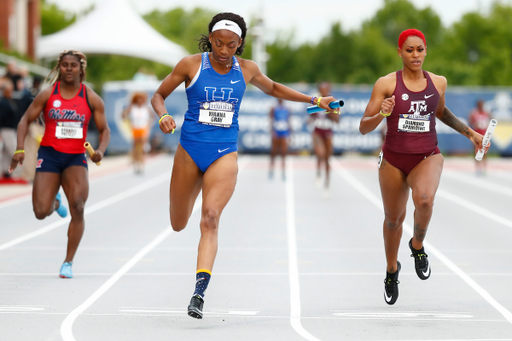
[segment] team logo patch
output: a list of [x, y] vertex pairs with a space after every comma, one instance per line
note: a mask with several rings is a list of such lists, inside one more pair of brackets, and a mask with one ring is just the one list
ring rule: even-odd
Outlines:
[[59, 108], [61, 105], [62, 104], [60, 100], [54, 100], [53, 105], [55, 108]]
[[209, 103], [208, 102], [204, 102], [203, 105], [204, 109], [208, 109], [209, 107]]
[[405, 93], [406, 94], [402, 94], [402, 100], [405, 101], [409, 99], [409, 95]]
[[44, 160], [42, 159], [38, 159], [37, 162], [36, 168], [41, 168], [41, 165]]

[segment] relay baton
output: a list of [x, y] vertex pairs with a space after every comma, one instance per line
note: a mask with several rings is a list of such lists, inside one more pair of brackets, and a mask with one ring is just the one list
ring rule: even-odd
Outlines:
[[[89, 154], [91, 156], [95, 154], [95, 152], [93, 148], [90, 144], [89, 142], [85, 142], [84, 145], [84, 146]], [[99, 166], [101, 165], [101, 162], [96, 162], [96, 165]]]
[[[344, 106], [344, 101], [342, 100], [338, 100], [340, 101], [334, 101], [329, 103], [329, 107], [332, 109], [340, 108]], [[315, 105], [316, 106], [310, 106], [307, 108], [307, 112], [308, 114], [312, 114], [318, 112], [326, 110], [321, 108], [320, 107]]]
[[475, 158], [477, 161], [481, 161], [484, 155], [484, 148], [490, 143], [491, 138], [495, 128], [498, 123], [499, 122], [495, 119], [491, 119], [482, 141], [482, 146], [485, 147], [477, 151]]

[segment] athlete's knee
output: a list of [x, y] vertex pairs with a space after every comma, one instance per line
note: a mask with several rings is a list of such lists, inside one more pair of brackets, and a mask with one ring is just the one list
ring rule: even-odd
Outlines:
[[202, 216], [201, 221], [201, 228], [202, 230], [213, 231], [217, 230], [218, 226], [218, 223], [220, 219], [220, 213], [218, 210], [212, 209], [205, 209]]
[[85, 201], [79, 200], [81, 201], [77, 201], [71, 202], [69, 204], [70, 215], [71, 213], [72, 218], [83, 218], [84, 214], [85, 205]]
[[419, 193], [413, 194], [413, 201], [417, 209], [428, 210], [432, 209], [434, 205], [434, 195], [426, 192], [423, 192]]
[[49, 209], [44, 208], [40, 207], [34, 207], [33, 209], [35, 216], [38, 220], [42, 220], [46, 218], [47, 217], [49, 213]]
[[391, 230], [394, 230], [402, 226], [403, 222], [405, 218], [405, 215], [401, 215], [403, 216], [386, 216], [385, 219], [384, 223], [385, 227]]
[[180, 219], [176, 217], [171, 213], [170, 217], [170, 221], [172, 229], [176, 232], [180, 232], [181, 231], [186, 227], [187, 223], [187, 221], [183, 219]]

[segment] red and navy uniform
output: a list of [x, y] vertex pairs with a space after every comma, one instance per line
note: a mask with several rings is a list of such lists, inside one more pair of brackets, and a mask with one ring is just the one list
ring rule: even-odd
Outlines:
[[485, 135], [488, 126], [491, 119], [491, 117], [489, 113], [485, 111], [480, 111], [476, 108], [470, 115], [469, 120], [470, 124], [475, 131], [476, 132], [482, 135]]
[[428, 156], [440, 153], [435, 126], [436, 124], [436, 113], [440, 97], [438, 92], [427, 71], [423, 71], [428, 84], [424, 90], [417, 92], [407, 89], [403, 81], [402, 74], [402, 69], [396, 72], [396, 86], [393, 94], [395, 97], [395, 105], [391, 115], [387, 117], [387, 130], [385, 142], [383, 146], [383, 158], [395, 167], [399, 169], [407, 176], [416, 165]]
[[[46, 146], [51, 147], [60, 152], [71, 154], [85, 153], [85, 149], [84, 144], [86, 140], [87, 129], [92, 113], [87, 96], [87, 89], [85, 85], [81, 84], [77, 95], [71, 99], [64, 99], [60, 93], [60, 81], [54, 84], [52, 94], [48, 100], [43, 111], [45, 124], [45, 132], [40, 146]], [[80, 133], [81, 130], [81, 135], [75, 135]]]
[[87, 163], [84, 144], [86, 140], [88, 124], [92, 115], [92, 111], [87, 96], [87, 89], [85, 85], [81, 84], [77, 95], [71, 99], [64, 99], [60, 94], [60, 82], [55, 82], [52, 93], [47, 102], [43, 111], [45, 124], [45, 132], [38, 153], [38, 158], [36, 168], [36, 172], [44, 172], [61, 173], [67, 168], [73, 166], [82, 166], [88, 168]]

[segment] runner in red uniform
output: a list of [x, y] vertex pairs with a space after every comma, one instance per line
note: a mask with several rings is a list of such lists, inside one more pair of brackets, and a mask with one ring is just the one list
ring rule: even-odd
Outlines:
[[[469, 124], [478, 134], [484, 135], [491, 119], [491, 114], [484, 110], [484, 100], [478, 100], [476, 108], [472, 110], [469, 116]], [[476, 175], [479, 176], [485, 175], [487, 166], [487, 158], [485, 154], [481, 161], [475, 160], [476, 170]]]
[[434, 199], [439, 183], [443, 165], [443, 158], [438, 149], [435, 122], [436, 117], [446, 124], [470, 139], [477, 148], [482, 148], [482, 136], [466, 126], [445, 106], [445, 94], [447, 83], [444, 77], [422, 70], [422, 66], [426, 55], [426, 39], [419, 30], [410, 29], [401, 33], [398, 42], [398, 54], [403, 60], [403, 69], [380, 78], [375, 84], [371, 97], [360, 124], [360, 133], [366, 134], [372, 131], [387, 117], [387, 133], [382, 152], [379, 158], [379, 179], [385, 214], [383, 228], [387, 267], [385, 283], [385, 299], [388, 304], [394, 304], [398, 297], [398, 278], [400, 267], [397, 257], [410, 188], [415, 208], [414, 217], [414, 236], [408, 243], [415, 261], [415, 267], [418, 277], [423, 280], [428, 279], [431, 272], [426, 254], [423, 247], [423, 243], [432, 214]]
[[61, 185], [68, 200], [71, 217], [68, 233], [68, 241], [66, 258], [61, 268], [60, 277], [72, 278], [72, 262], [84, 231], [84, 208], [89, 189], [84, 143], [86, 139], [89, 120], [93, 117], [99, 132], [99, 146], [90, 160], [97, 162], [101, 160], [110, 139], [110, 131], [105, 117], [103, 101], [95, 92], [83, 84], [86, 74], [86, 57], [79, 51], [67, 50], [59, 55], [57, 64], [48, 77], [52, 85], [38, 94], [20, 121], [17, 131], [17, 149], [12, 159], [10, 170], [12, 172], [24, 159], [24, 143], [29, 124], [40, 116], [43, 110], [45, 125], [45, 131], [39, 151], [33, 188], [33, 209], [37, 219], [44, 219], [55, 211], [62, 217], [67, 216], [67, 210], [63, 205], [58, 191]]

